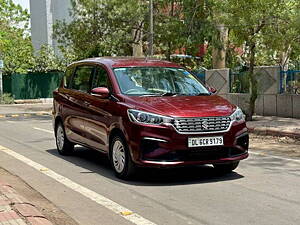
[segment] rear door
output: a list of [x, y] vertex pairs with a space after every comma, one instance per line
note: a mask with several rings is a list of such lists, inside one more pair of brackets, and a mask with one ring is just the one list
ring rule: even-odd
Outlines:
[[96, 68], [92, 65], [80, 65], [75, 67], [75, 71], [72, 77], [67, 89], [65, 90], [65, 94], [68, 100], [68, 104], [65, 104], [63, 111], [64, 119], [64, 123], [67, 136], [70, 140], [81, 144], [86, 145], [87, 143], [85, 128], [85, 123], [86, 117], [89, 112], [88, 105], [88, 101], [86, 101], [90, 94], [91, 84], [92, 78]]

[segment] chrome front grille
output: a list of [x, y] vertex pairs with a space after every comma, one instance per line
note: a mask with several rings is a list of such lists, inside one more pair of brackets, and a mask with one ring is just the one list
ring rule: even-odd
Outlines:
[[192, 133], [211, 132], [218, 132], [227, 131], [229, 128], [231, 121], [230, 117], [200, 117], [196, 118], [176, 118], [173, 123], [174, 126], [179, 133]]

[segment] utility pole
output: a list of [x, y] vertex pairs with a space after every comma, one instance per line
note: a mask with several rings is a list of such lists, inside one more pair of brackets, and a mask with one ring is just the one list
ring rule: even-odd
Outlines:
[[2, 73], [2, 68], [4, 67], [4, 63], [3, 60], [0, 60], [0, 103], [3, 95], [3, 88]]
[[153, 54], [153, 50], [154, 36], [153, 21], [153, 0], [149, 0], [149, 6], [150, 22], [150, 31], [149, 46], [149, 54], [152, 58]]

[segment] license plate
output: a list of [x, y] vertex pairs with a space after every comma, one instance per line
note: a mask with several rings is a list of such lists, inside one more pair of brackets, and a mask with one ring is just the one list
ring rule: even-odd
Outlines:
[[188, 138], [188, 147], [195, 147], [212, 146], [222, 146], [223, 144], [223, 136], [217, 136], [215, 137], [198, 137]]

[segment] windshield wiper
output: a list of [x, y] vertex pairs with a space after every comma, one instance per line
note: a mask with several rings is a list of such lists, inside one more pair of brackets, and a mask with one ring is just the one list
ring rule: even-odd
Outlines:
[[195, 96], [208, 96], [212, 94], [209, 93], [200, 93]]
[[159, 94], [144, 94], [142, 95], [138, 96], [140, 97], [153, 97], [162, 96]]
[[171, 96], [186, 95], [184, 94], [177, 93], [171, 92], [166, 92], [164, 93], [163, 93], [159, 94], [161, 93], [146, 94], [139, 96], [142, 97], [156, 97], [160, 96], [158, 97], [165, 96]]
[[166, 93], [163, 93], [159, 96], [174, 96], [179, 95], [179, 93], [169, 92], [164, 92]]

